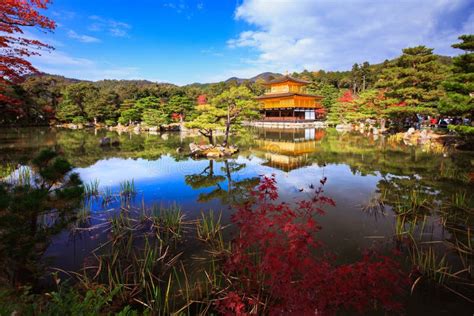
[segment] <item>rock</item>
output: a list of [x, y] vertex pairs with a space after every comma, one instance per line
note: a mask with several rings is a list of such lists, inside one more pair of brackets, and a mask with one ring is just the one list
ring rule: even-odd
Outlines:
[[350, 124], [340, 124], [336, 125], [336, 130], [339, 131], [348, 131], [352, 130], [352, 125]]
[[150, 127], [148, 130], [151, 132], [156, 132], [160, 129], [156, 126], [152, 126], [154, 127]]
[[173, 123], [169, 124], [160, 126], [160, 129], [163, 131], [180, 131], [180, 124], [178, 123]]
[[190, 143], [189, 146], [191, 153], [192, 154], [194, 154], [201, 151], [199, 147], [199, 146], [194, 143]]
[[216, 148], [212, 148], [214, 149], [210, 149], [204, 152], [205, 156], [209, 158], [218, 158], [223, 156], [224, 155], [223, 152]]
[[109, 146], [111, 143], [111, 139], [108, 137], [104, 137], [100, 139], [99, 144], [101, 146]]

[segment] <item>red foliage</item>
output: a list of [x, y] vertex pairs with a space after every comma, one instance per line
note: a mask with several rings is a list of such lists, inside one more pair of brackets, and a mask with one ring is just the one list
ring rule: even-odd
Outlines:
[[405, 101], [401, 101], [401, 102], [395, 104], [392, 106], [403, 107], [407, 106], [407, 105]]
[[372, 310], [375, 306], [389, 311], [402, 308], [396, 301], [402, 293], [407, 279], [394, 259], [374, 253], [365, 253], [359, 262], [334, 266], [334, 256], [322, 253], [321, 244], [315, 239], [315, 233], [321, 229], [313, 217], [326, 213], [322, 207], [335, 205], [333, 200], [323, 195], [323, 188], [327, 178], [322, 179], [318, 188], [314, 189], [313, 197], [309, 200], [301, 201], [292, 206], [286, 203], [277, 203], [278, 195], [275, 177], [263, 177], [260, 184], [253, 193], [255, 200], [239, 208], [232, 219], [239, 229], [238, 235], [233, 241], [233, 247], [225, 266], [225, 272], [229, 274], [229, 279], [239, 279], [238, 285], [227, 293], [216, 305], [216, 309], [223, 314], [245, 315], [251, 311], [258, 311], [264, 304], [270, 314], [319, 315], [334, 314], [346, 310], [362, 313]]
[[199, 95], [197, 98], [197, 103], [198, 105], [202, 105], [207, 103], [207, 96], [205, 95]]
[[183, 116], [181, 113], [172, 113], [171, 115], [171, 119], [176, 122], [181, 121], [181, 120]]
[[21, 82], [26, 74], [38, 72], [26, 58], [39, 54], [39, 50], [44, 49], [50, 49], [51, 47], [37, 40], [22, 37], [24, 27], [34, 27], [46, 30], [53, 30], [56, 24], [48, 18], [40, 14], [38, 10], [45, 9], [51, 0], [2, 0], [0, 3], [0, 73], [0, 103], [6, 103], [18, 106], [19, 102], [6, 95], [6, 87], [12, 84], [16, 84]]
[[351, 90], [346, 90], [343, 94], [338, 100], [338, 102], [347, 103], [352, 103], [355, 99], [353, 94]]

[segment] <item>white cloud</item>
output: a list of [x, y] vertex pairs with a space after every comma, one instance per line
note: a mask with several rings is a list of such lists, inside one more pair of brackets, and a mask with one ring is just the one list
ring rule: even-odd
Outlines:
[[75, 39], [81, 42], [86, 43], [96, 43], [100, 42], [100, 39], [91, 36], [79, 34], [78, 35], [75, 31], [71, 30], [67, 32], [69, 38]]
[[227, 41], [230, 48], [245, 48], [255, 52], [256, 58], [247, 62], [246, 68], [265, 69], [269, 71], [285, 71], [328, 69], [332, 70], [349, 69], [353, 63], [367, 61], [374, 63], [398, 56], [404, 47], [422, 45], [435, 48], [435, 52], [441, 54], [457, 54], [450, 46], [460, 34], [473, 31], [474, 11], [469, 9], [470, 1], [466, 0], [375, 1], [371, 0], [336, 1], [324, 1], [302, 0], [297, 2], [289, 0], [268, 1], [264, 0], [244, 0], [235, 13], [235, 18], [251, 25], [251, 29], [244, 31], [238, 37]]
[[129, 37], [129, 31], [132, 26], [124, 22], [114, 20], [101, 17], [99, 16], [93, 15], [88, 18], [93, 21], [88, 28], [91, 31], [96, 32], [100, 32], [104, 30], [108, 31], [109, 34], [115, 37]]
[[32, 56], [30, 59], [35, 67], [42, 72], [53, 74], [59, 74], [67, 77], [85, 80], [91, 80], [93, 81], [105, 79], [141, 79], [139, 69], [135, 67], [124, 66], [116, 65], [105, 62], [95, 61], [85, 58], [75, 57], [61, 51], [56, 50], [49, 52], [42, 52], [42, 56]]

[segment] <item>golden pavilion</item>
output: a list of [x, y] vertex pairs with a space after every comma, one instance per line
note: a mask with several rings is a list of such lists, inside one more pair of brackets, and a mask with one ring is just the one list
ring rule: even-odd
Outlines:
[[309, 158], [309, 155], [317, 150], [317, 142], [321, 140], [324, 135], [324, 130], [312, 129], [280, 129], [267, 128], [256, 130], [257, 144], [256, 152], [262, 154], [267, 161], [266, 165], [288, 172], [292, 170], [313, 164]]
[[265, 94], [256, 98], [260, 103], [264, 121], [277, 122], [303, 122], [314, 121], [320, 118], [324, 115], [324, 110], [321, 104], [322, 96], [312, 95], [306, 93], [306, 87], [309, 82], [304, 80], [298, 79], [288, 76], [283, 76], [274, 80], [265, 83], [267, 90]]

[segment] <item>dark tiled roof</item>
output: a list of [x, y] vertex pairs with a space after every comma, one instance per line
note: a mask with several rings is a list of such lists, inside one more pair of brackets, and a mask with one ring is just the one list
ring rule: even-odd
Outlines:
[[311, 82], [303, 80], [291, 77], [291, 76], [286, 75], [281, 77], [280, 77], [265, 83], [267, 85], [275, 84], [284, 82], [289, 81], [302, 84], [308, 84]]
[[256, 99], [266, 99], [280, 97], [281, 97], [302, 96], [307, 97], [324, 98], [322, 96], [316, 95], [307, 94], [301, 93], [288, 92], [286, 93], [266, 94], [261, 96], [256, 97]]

